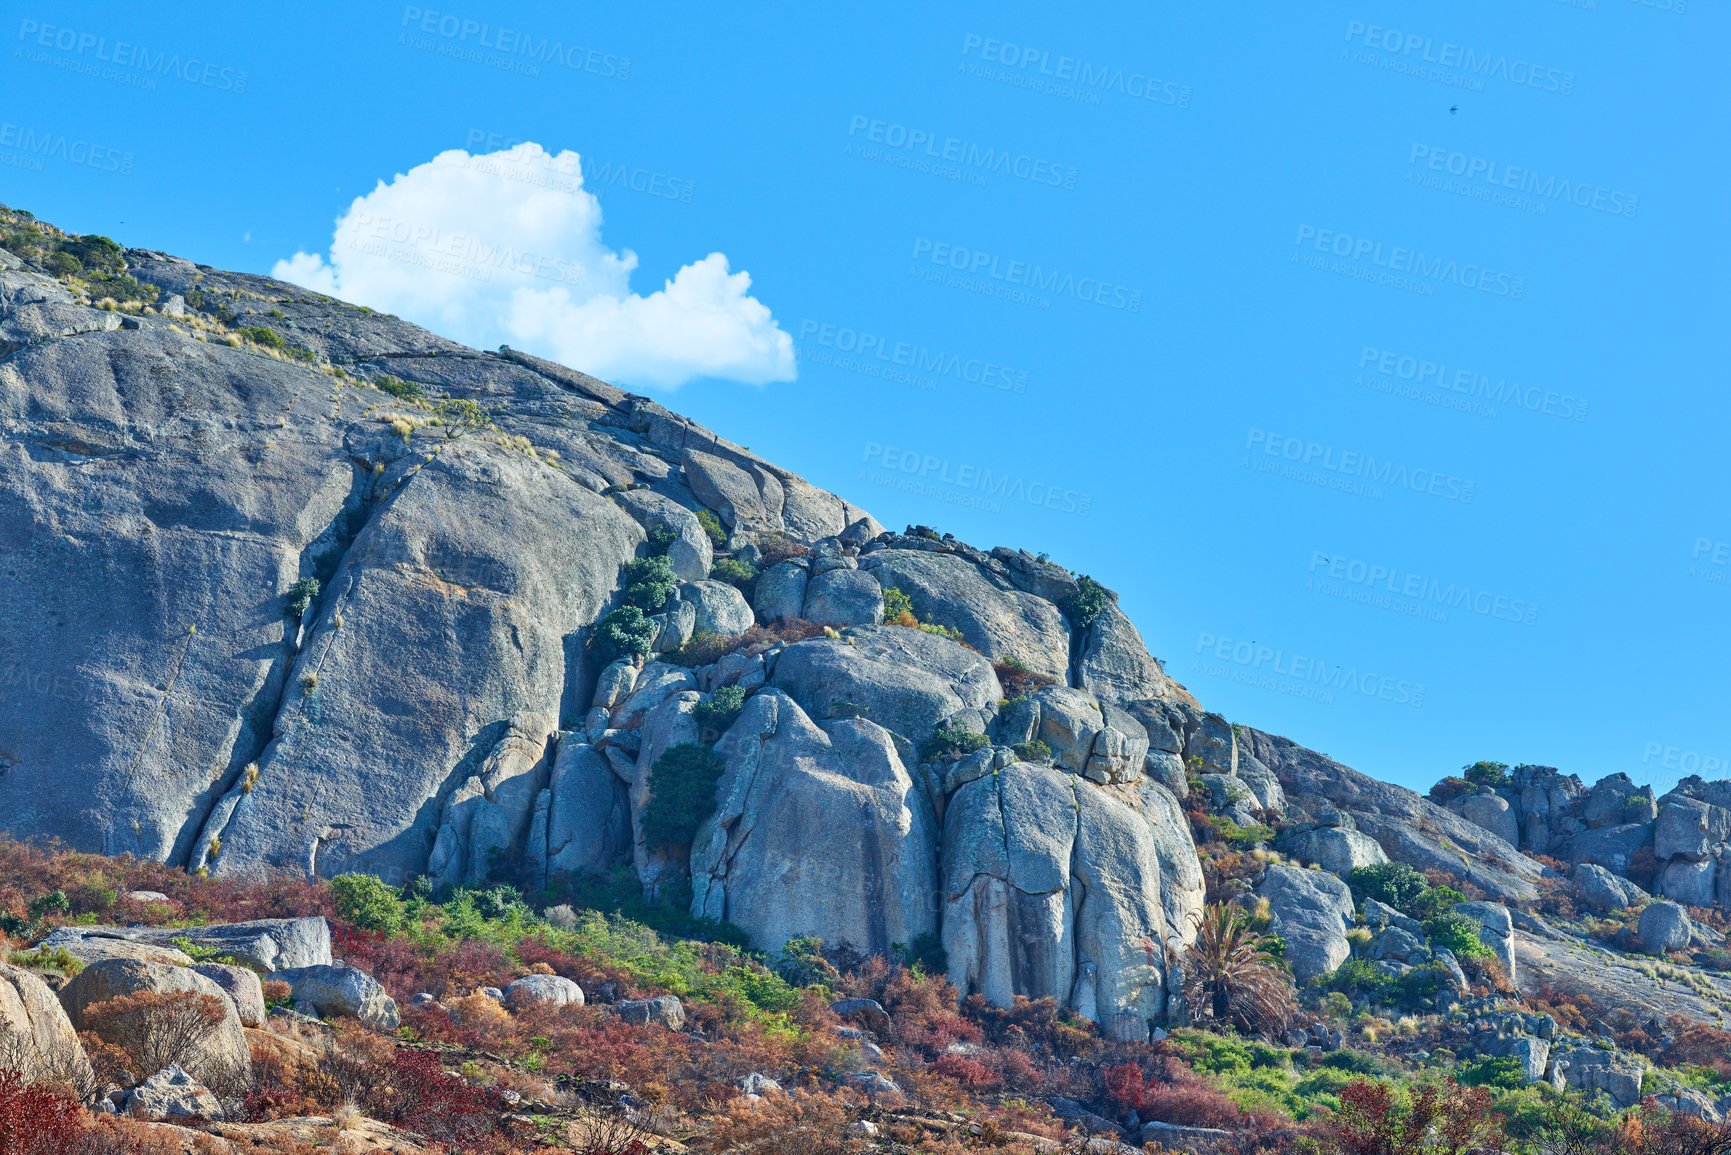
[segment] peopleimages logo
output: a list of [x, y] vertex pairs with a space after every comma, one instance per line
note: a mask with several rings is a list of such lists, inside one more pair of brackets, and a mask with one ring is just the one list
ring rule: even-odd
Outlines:
[[1539, 210], [1546, 211], [1545, 201], [1566, 203], [1579, 207], [1633, 219], [1638, 211], [1639, 197], [1585, 181], [1575, 181], [1553, 174], [1546, 176], [1530, 168], [1501, 164], [1497, 161], [1451, 150], [1444, 146], [1433, 146], [1415, 142], [1409, 153], [1408, 181], [1412, 181], [1415, 168], [1457, 177], [1472, 185], [1480, 183], [1495, 191], [1510, 190], [1511, 194], [1524, 194], [1540, 198]]
[[1049, 51], [974, 34], [966, 34], [961, 55], [989, 64], [1001, 65], [1018, 71], [1001, 74], [994, 69], [975, 70], [972, 75], [1099, 105], [1102, 92], [1115, 92], [1130, 98], [1182, 108], [1189, 107], [1191, 86], [1159, 79], [1149, 74], [1106, 66], [1063, 55], [1054, 56]]
[[[501, 27], [496, 29], [486, 23], [453, 14], [406, 6], [401, 21], [402, 28], [438, 37], [448, 43], [444, 46], [409, 41], [411, 47], [433, 49], [439, 54], [496, 65], [513, 65], [508, 70], [540, 75], [532, 63], [561, 65], [571, 71], [580, 71], [623, 81], [629, 78], [631, 59], [572, 44], [551, 36], [536, 37], [533, 33]], [[487, 58], [468, 46], [472, 43], [477, 48], [499, 53], [501, 57]]]
[[[1467, 583], [1447, 583], [1395, 567], [1313, 550], [1309, 571], [1318, 587], [1320, 592], [1333, 592], [1322, 588], [1314, 579], [1324, 577], [1345, 583], [1373, 596], [1390, 595], [1441, 608], [1465, 610], [1484, 617], [1532, 626], [1536, 626], [1538, 607], [1533, 603], [1484, 590], [1475, 590]], [[1365, 599], [1349, 596], [1349, 601]], [[1381, 608], [1400, 608], [1392, 604]], [[1430, 616], [1416, 612], [1414, 616]]]
[[[1431, 65], [1461, 73], [1477, 83], [1474, 87], [1482, 91], [1483, 81], [1496, 80], [1564, 95], [1572, 95], [1575, 78], [1574, 73], [1490, 51], [1480, 51], [1449, 41], [1439, 43], [1432, 37], [1350, 19], [1345, 37], [1349, 44], [1361, 44], [1365, 49], [1388, 54], [1394, 59], [1388, 63], [1404, 64], [1416, 72], [1419, 65]], [[1382, 63], [1367, 59], [1364, 63]]]
[[986, 147], [954, 137], [940, 136], [933, 131], [855, 114], [849, 122], [849, 138], [864, 137], [862, 144], [848, 146], [848, 152], [869, 159], [886, 159], [879, 150], [868, 147], [868, 143], [880, 145], [926, 164], [956, 165], [983, 183], [984, 174], [995, 173], [1040, 184], [1071, 189], [1076, 187], [1080, 171], [1074, 166], [1054, 162], [1009, 148]]
[[868, 366], [875, 363], [884, 368], [949, 378], [1006, 392], [1026, 393], [1028, 374], [991, 360], [932, 350], [920, 344], [894, 339], [844, 326], [804, 319], [800, 328], [800, 341], [815, 340], [820, 349], [850, 355]]
[[[1354, 694], [1416, 708], [1422, 707], [1425, 685], [1300, 654], [1287, 654], [1283, 649], [1200, 631], [1195, 651], [1201, 671], [1289, 694], [1332, 703], [1331, 691]], [[1226, 668], [1210, 668], [1209, 661], [1231, 663]]]
[[0, 158], [0, 162], [34, 171], [42, 171], [41, 159], [53, 159], [98, 170], [127, 175], [132, 173], [134, 158], [133, 153], [48, 131], [39, 132], [33, 128], [7, 122], [0, 125], [0, 147], [23, 154], [24, 165]]
[[[1358, 488], [1364, 483], [1403, 489], [1464, 503], [1472, 503], [1476, 487], [1473, 481], [1432, 469], [1416, 468], [1356, 451], [1345, 451], [1317, 442], [1252, 428], [1247, 435], [1246, 450], [1290, 464], [1295, 470], [1320, 471], [1319, 476], [1340, 478], [1345, 484], [1336, 488]], [[1261, 471], [1274, 473], [1277, 462], [1270, 462]], [[1243, 464], [1252, 465], [1255, 459], [1248, 456]]]
[[[185, 83], [239, 94], [246, 93], [249, 73], [167, 50], [153, 52], [148, 46], [121, 40], [110, 42], [106, 36], [87, 31], [24, 18], [17, 37], [29, 47], [71, 54], [76, 60], [30, 52], [29, 60], [149, 90], [156, 90], [158, 79], [177, 79]], [[133, 72], [117, 72], [99, 65], [110, 65]]]
[[[1387, 277], [1397, 280], [1409, 280], [1396, 274], [1409, 274], [1419, 279], [1418, 286], [1428, 289], [1434, 283], [1450, 283], [1496, 296], [1516, 300], [1524, 298], [1525, 278], [1473, 263], [1462, 263], [1441, 257], [1428, 258], [1424, 251], [1395, 245], [1386, 246], [1382, 241], [1302, 224], [1293, 243], [1301, 250], [1310, 242], [1310, 249], [1355, 263], [1347, 275], [1362, 275], [1364, 279], [1378, 280]], [[1299, 261], [1302, 254], [1295, 250], [1292, 260]]]
[[1503, 378], [1492, 379], [1489, 375], [1466, 368], [1451, 369], [1444, 363], [1371, 346], [1363, 346], [1358, 364], [1360, 369], [1372, 368], [1377, 375], [1496, 404], [1504, 404], [1566, 420], [1585, 421], [1591, 402], [1570, 394], [1521, 385]]
[[1132, 313], [1140, 311], [1143, 293], [1099, 278], [1081, 277], [1059, 269], [1045, 269], [1040, 265], [1002, 257], [983, 251], [919, 236], [914, 243], [912, 260], [978, 277], [1057, 296], [1068, 296], [1085, 303]]
[[995, 513], [1000, 511], [1002, 502], [1014, 502], [1085, 517], [1091, 513], [1092, 494], [1047, 481], [1028, 482], [1020, 476], [967, 464], [958, 465], [947, 458], [867, 441], [862, 462], [868, 466], [875, 464], [896, 480], [891, 480], [862, 471], [861, 479], [960, 504], [973, 505]]

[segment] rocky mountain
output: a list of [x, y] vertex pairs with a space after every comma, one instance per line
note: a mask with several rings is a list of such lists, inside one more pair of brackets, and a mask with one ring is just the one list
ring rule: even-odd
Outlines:
[[[0, 829], [222, 875], [371, 873], [391, 883], [476, 884], [507, 868], [532, 882], [629, 868], [647, 893], [688, 897], [692, 914], [738, 925], [764, 950], [807, 935], [862, 955], [940, 943], [955, 986], [999, 1002], [1051, 995], [1121, 1039], [1141, 1038], [1172, 1009], [1180, 946], [1194, 939], [1208, 889], [1203, 860], [1258, 845], [1284, 860], [1239, 881], [1266, 909], [1301, 980], [1340, 966], [1360, 915], [1344, 880], [1354, 868], [1396, 862], [1452, 878], [1517, 985], [1602, 970], [1659, 1013], [1718, 1014], [1719, 998], [1644, 987], [1533, 912], [1559, 886], [1592, 910], [1731, 907], [1731, 783], [1689, 780], [1661, 799], [1617, 774], [1592, 786], [1543, 766], [1422, 796], [1210, 711], [1164, 671], [1107, 587], [1018, 548], [979, 549], [920, 526], [891, 533], [864, 510], [643, 397], [514, 350], [473, 351], [407, 323], [284, 283], [62, 232], [10, 211], [0, 225]], [[1641, 944], [1658, 953], [1716, 934], [1684, 916]], [[1419, 937], [1378, 960], [1391, 975], [1442, 960]]]

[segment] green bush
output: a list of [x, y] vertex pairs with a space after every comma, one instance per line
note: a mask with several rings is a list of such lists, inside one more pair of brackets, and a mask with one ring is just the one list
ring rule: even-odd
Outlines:
[[701, 527], [709, 537], [716, 548], [725, 548], [728, 540], [727, 532], [714, 512], [706, 508], [700, 508], [694, 512]]
[[621, 571], [621, 583], [625, 588], [625, 599], [628, 604], [648, 613], [654, 613], [662, 609], [677, 588], [678, 582], [668, 559], [663, 555], [653, 555], [625, 563]]
[[630, 654], [643, 654], [648, 652], [658, 632], [657, 624], [649, 620], [639, 608], [632, 604], [614, 610], [601, 619], [595, 628], [595, 646], [605, 660], [611, 661]]
[[74, 276], [82, 272], [83, 266], [76, 256], [68, 252], [61, 251], [53, 254], [49, 257], [45, 264], [46, 269], [52, 274], [59, 276]]
[[1372, 898], [1410, 915], [1410, 907], [1431, 885], [1415, 868], [1403, 863], [1384, 863], [1375, 865], [1355, 868], [1350, 874], [1348, 880], [1355, 899], [1361, 904], [1367, 898]]
[[1450, 950], [1458, 958], [1464, 957], [1490, 959], [1495, 957], [1489, 947], [1485, 946], [1480, 937], [1478, 923], [1466, 915], [1450, 912], [1439, 915], [1424, 925], [1433, 947]]
[[732, 558], [720, 558], [713, 563], [709, 575], [712, 580], [724, 582], [737, 588], [750, 599], [754, 590], [758, 571], [745, 562]]
[[897, 587], [888, 587], [883, 590], [884, 623], [897, 623], [903, 613], [914, 616], [911, 599]]
[[848, 701], [843, 700], [832, 703], [827, 716], [832, 719], [863, 719], [870, 713], [870, 707]]
[[1058, 608], [1077, 630], [1086, 630], [1106, 609], [1115, 600], [1107, 590], [1088, 575], [1078, 575], [1077, 588], [1064, 595], [1058, 603]]
[[357, 873], [351, 873], [333, 877], [328, 884], [339, 917], [361, 928], [391, 934], [401, 929], [404, 921], [403, 903], [394, 889], [372, 875]]
[[1013, 744], [1012, 749], [1019, 761], [1038, 764], [1046, 764], [1051, 762], [1053, 755], [1049, 746], [1041, 740], [1036, 739], [1028, 742]]
[[1389, 975], [1372, 961], [1358, 956], [1349, 956], [1333, 971], [1323, 974], [1318, 981], [1326, 989], [1349, 995], [1367, 994], [1380, 995], [1389, 985]]
[[118, 274], [124, 272], [126, 267], [121, 246], [109, 238], [95, 234], [64, 238], [58, 245], [60, 251], [74, 256], [86, 270]]
[[1450, 887], [1443, 886], [1433, 888], [1420, 895], [1411, 905], [1410, 916], [1423, 921], [1430, 920], [1450, 911], [1456, 904], [1466, 901], [1462, 893]]
[[929, 975], [946, 975], [948, 965], [947, 952], [942, 944], [941, 935], [935, 932], [923, 932], [907, 944], [892, 943], [892, 954], [896, 955], [904, 965]]
[[317, 578], [307, 577], [299, 580], [290, 587], [288, 594], [287, 612], [297, 619], [303, 616], [313, 600], [320, 593], [321, 585]]
[[642, 812], [641, 823], [645, 839], [655, 845], [679, 849], [689, 847], [702, 823], [715, 811], [715, 789], [725, 769], [724, 761], [710, 746], [685, 742], [671, 747], [658, 758], [650, 772], [649, 782], [650, 800]]
[[1223, 840], [1235, 849], [1245, 848], [1261, 843], [1270, 842], [1276, 834], [1270, 826], [1259, 824], [1242, 827], [1231, 819], [1221, 815], [1208, 815], [1206, 820], [1210, 828]]
[[745, 691], [740, 687], [735, 685], [719, 688], [707, 699], [699, 702], [694, 708], [693, 713], [706, 742], [712, 745], [738, 718], [745, 700]]
[[280, 335], [268, 328], [259, 326], [241, 328], [237, 331], [254, 343], [273, 349], [282, 349], [288, 344]]
[[1466, 780], [1477, 786], [1488, 786], [1493, 788], [1511, 785], [1508, 764], [1488, 761], [1479, 761], [1463, 768], [1463, 774]]
[[670, 528], [658, 525], [650, 528], [647, 532], [647, 544], [651, 556], [660, 556], [665, 557], [668, 553], [671, 545], [678, 540], [678, 534]]
[[947, 761], [956, 759], [983, 748], [990, 744], [986, 736], [970, 731], [952, 720], [944, 720], [920, 746], [919, 756], [921, 762]]
[[1527, 1084], [1522, 1065], [1517, 1058], [1482, 1057], [1460, 1067], [1455, 1080], [1462, 1085], [1482, 1086], [1511, 1091], [1523, 1089]]

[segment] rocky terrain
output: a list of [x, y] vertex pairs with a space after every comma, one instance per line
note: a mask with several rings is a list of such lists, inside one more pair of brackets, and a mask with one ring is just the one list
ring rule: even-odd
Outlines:
[[[677, 934], [733, 937], [760, 960], [809, 957], [840, 977], [895, 959], [1004, 1014], [1038, 1003], [1109, 1046], [1174, 1047], [1166, 1032], [1205, 1020], [1225, 1026], [1194, 1000], [1209, 903], [1231, 902], [1293, 982], [1293, 1011], [1260, 1032], [1308, 1062], [1356, 1046], [1385, 1054], [1395, 1071], [1479, 1062], [1511, 1084], [1605, 1095], [1616, 1110], [1649, 1096], [1715, 1121], [1722, 1110], [1707, 1076], [1648, 1076], [1675, 1055], [1684, 1023], [1726, 1025], [1731, 783], [1687, 779], [1661, 798], [1619, 774], [1590, 785], [1550, 767], [1481, 763], [1423, 796], [1213, 712], [1166, 674], [1107, 586], [1019, 548], [978, 549], [925, 526], [891, 532], [845, 498], [822, 490], [648, 399], [511, 349], [476, 352], [398, 320], [271, 280], [72, 235], [10, 210], [0, 215], [0, 829], [184, 876], [247, 885], [369, 876], [426, 907], [508, 883], [529, 899], [525, 917], [601, 888], [677, 922]], [[363, 967], [334, 965], [326, 923], [222, 931], [201, 948], [222, 956], [213, 974], [185, 950], [184, 911], [86, 902], [83, 926], [19, 891], [4, 929], [79, 963], [56, 1000], [7, 967], [0, 1019], [53, 1025], [76, 1048], [86, 1009], [139, 991], [196, 991], [217, 1000], [228, 1039], [210, 1071], [174, 1071], [220, 1099], [225, 1083], [247, 1083], [265, 1023], [257, 973], [281, 973], [310, 1023], [346, 1016], [377, 1032], [399, 1031], [399, 999], [455, 993], [389, 989]], [[1142, 1130], [1134, 1108], [1103, 1121], [1118, 1138], [1203, 1143]], [[582, 1004], [552, 980], [534, 1001]]]

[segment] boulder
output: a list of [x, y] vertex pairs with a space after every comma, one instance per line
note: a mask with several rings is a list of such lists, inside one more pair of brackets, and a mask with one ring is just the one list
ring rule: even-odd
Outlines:
[[1644, 847], [1650, 847], [1653, 842], [1653, 829], [1649, 824], [1627, 823], [1594, 828], [1571, 837], [1567, 842], [1566, 855], [1571, 865], [1584, 862], [1597, 864], [1616, 874], [1626, 874], [1634, 854]]
[[141, 928], [63, 926], [55, 929], [38, 944], [42, 950], [52, 952], [63, 949], [84, 964], [110, 959], [127, 959], [179, 966], [191, 966], [194, 959], [177, 948], [140, 937], [145, 931]]
[[1295, 976], [1301, 983], [1335, 968], [1351, 954], [1345, 933], [1354, 923], [1355, 909], [1350, 890], [1342, 880], [1327, 872], [1276, 865], [1269, 867], [1255, 891], [1259, 897], [1268, 899], [1274, 919], [1270, 931], [1281, 936], [1287, 944], [1285, 957]]
[[838, 719], [816, 722], [787, 694], [771, 689], [755, 694], [715, 748], [726, 766], [716, 789], [717, 809], [699, 828], [689, 856], [693, 914], [734, 923], [748, 931], [756, 948], [777, 951], [791, 938], [814, 934], [833, 947], [848, 946], [864, 955], [885, 953], [936, 929], [938, 823], [925, 790], [917, 785], [892, 733], [871, 719]]
[[1681, 906], [1673, 902], [1653, 902], [1643, 909], [1639, 920], [1638, 931], [1641, 947], [1647, 954], [1660, 955], [1672, 951], [1685, 949], [1691, 940], [1692, 925], [1687, 913]]
[[631, 857], [632, 829], [628, 784], [615, 773], [603, 753], [574, 733], [561, 740], [550, 781], [550, 801], [547, 826], [546, 863], [549, 875], [562, 872], [577, 875], [606, 871]]
[[203, 1082], [230, 1086], [247, 1080], [250, 1069], [250, 1053], [239, 1014], [232, 999], [213, 980], [186, 967], [129, 959], [106, 959], [88, 965], [59, 992], [59, 999], [76, 1031], [93, 1030], [108, 1043], [123, 1045], [128, 1041], [121, 1033], [124, 1028], [87, 1018], [87, 1013], [94, 1005], [143, 992], [162, 994], [185, 992], [217, 998], [224, 1007], [224, 1018], [181, 1063], [194, 1077]]
[[26, 969], [0, 962], [0, 1056], [5, 1056], [5, 1064], [19, 1070], [26, 1081], [61, 1083], [78, 1086], [88, 1080], [90, 1068], [70, 1019], [54, 993], [38, 975]]
[[848, 998], [834, 1001], [830, 1006], [831, 1011], [844, 1018], [856, 1018], [865, 1024], [866, 1028], [879, 1037], [885, 1037], [891, 1024], [890, 1017], [881, 1004], [875, 1000], [862, 998]]
[[730, 584], [709, 580], [687, 582], [678, 589], [681, 600], [695, 607], [695, 629], [725, 636], [733, 636], [744, 632], [754, 624], [753, 609], [737, 588]]
[[1614, 910], [1625, 908], [1649, 897], [1639, 886], [1593, 862], [1581, 862], [1572, 867], [1570, 876], [1581, 904], [1595, 913], [1606, 914]]
[[1629, 1109], [1640, 1101], [1645, 1069], [1636, 1061], [1625, 1058], [1614, 1050], [1606, 1050], [1590, 1044], [1581, 1043], [1553, 1048], [1551, 1059], [1552, 1085], [1585, 1092], [1589, 1098], [1600, 1092], [1604, 1092], [1619, 1109]]
[[624, 1000], [613, 1005], [613, 1012], [625, 1022], [640, 1024], [655, 1024], [674, 1031], [682, 1030], [685, 1023], [684, 1007], [678, 998], [669, 995], [650, 998]]
[[784, 561], [768, 568], [760, 574], [755, 584], [753, 606], [757, 620], [767, 623], [783, 619], [789, 620], [802, 618], [809, 576], [807, 567], [791, 561]]
[[1421, 923], [1374, 898], [1367, 897], [1364, 904], [1364, 915], [1366, 923], [1374, 927], [1396, 926], [1411, 934], [1422, 938], [1425, 933]]
[[1524, 1034], [1517, 1035], [1500, 1037], [1476, 1046], [1478, 1053], [1485, 1056], [1515, 1059], [1519, 1065], [1522, 1076], [1529, 1085], [1544, 1080], [1548, 1067], [1552, 1044], [1544, 1039]]
[[1461, 813], [1464, 818], [1488, 831], [1513, 847], [1520, 845], [1520, 828], [1519, 817], [1507, 800], [1488, 790], [1463, 798]]
[[1221, 1129], [1181, 1125], [1157, 1121], [1149, 1121], [1141, 1125], [1137, 1138], [1140, 1145], [1146, 1147], [1158, 1143], [1156, 1150], [1188, 1153], [1192, 1155], [1210, 1155], [1225, 1148], [1236, 1133]]
[[1580, 806], [1581, 815], [1587, 826], [1595, 829], [1608, 826], [1648, 823], [1654, 821], [1656, 810], [1651, 787], [1646, 785], [1637, 786], [1625, 773], [1615, 773], [1599, 780], [1587, 793]]
[[859, 570], [837, 569], [811, 577], [807, 585], [802, 617], [817, 624], [839, 628], [882, 625], [884, 612], [882, 589], [874, 578]]
[[1416, 965], [1429, 959], [1430, 951], [1424, 940], [1401, 928], [1392, 926], [1386, 929], [1371, 942], [1367, 955], [1373, 960], [1387, 959], [1411, 965]]
[[1699, 861], [1710, 857], [1731, 838], [1731, 812], [1698, 799], [1674, 793], [1659, 800], [1654, 837], [1654, 853], [1660, 860], [1676, 858]]
[[1679, 856], [1666, 865], [1657, 884], [1659, 893], [1676, 902], [1688, 906], [1711, 907], [1715, 904], [1719, 864], [1712, 858], [1693, 860]]
[[713, 558], [713, 544], [694, 513], [663, 495], [642, 489], [626, 489], [613, 494], [614, 500], [635, 518], [645, 529], [665, 529], [677, 535], [667, 548], [666, 554], [677, 579], [689, 582], [707, 579]]
[[1003, 1007], [1017, 996], [1054, 998], [1101, 1024], [1110, 1038], [1147, 1037], [1146, 1021], [1165, 1011], [1165, 910], [1161, 897], [1160, 856], [1148, 819], [1119, 795], [1053, 769], [1015, 762], [992, 776], [966, 784], [953, 797], [945, 814], [941, 865], [945, 910], [941, 924], [951, 980], [963, 994], [976, 993]]
[[233, 1003], [243, 1027], [258, 1027], [263, 1024], [266, 1010], [261, 981], [255, 971], [246, 967], [215, 963], [195, 964], [191, 969], [210, 979], [225, 992]]
[[781, 1085], [775, 1080], [759, 1072], [750, 1072], [736, 1083], [742, 1094], [760, 1096], [782, 1091]]
[[1053, 602], [990, 579], [974, 562], [953, 553], [891, 548], [879, 550], [861, 557], [860, 568], [874, 577], [883, 588], [896, 588], [909, 597], [915, 616], [960, 630], [964, 641], [996, 663], [1013, 658], [1035, 672], [1060, 683], [1068, 680], [1071, 629]]
[[126, 1093], [119, 1104], [120, 1113], [145, 1120], [162, 1121], [181, 1119], [221, 1119], [224, 1113], [216, 1096], [200, 1082], [177, 1065], [171, 1065], [152, 1075]]
[[558, 975], [531, 974], [513, 981], [503, 991], [504, 1002], [516, 1009], [535, 1004], [584, 1006], [584, 993], [576, 982]]
[[400, 1014], [395, 1001], [373, 977], [356, 968], [324, 965], [284, 970], [273, 975], [273, 979], [290, 984], [295, 1002], [305, 1002], [314, 1007], [321, 1018], [344, 1016], [353, 1017], [376, 1030], [393, 1031], [400, 1025]]
[[1475, 901], [1456, 904], [1453, 909], [1457, 913], [1467, 916], [1479, 924], [1481, 941], [1490, 949], [1506, 972], [1511, 983], [1518, 983], [1513, 935], [1514, 927], [1510, 911], [1502, 905], [1488, 902]]
[[1354, 869], [1387, 863], [1388, 859], [1378, 843], [1355, 829], [1336, 827], [1319, 827], [1283, 841], [1287, 851], [1332, 873], [1345, 877]]
[[982, 734], [996, 713], [995, 704], [1004, 695], [995, 673], [983, 656], [946, 638], [894, 625], [858, 629], [848, 640], [814, 638], [789, 645], [776, 660], [769, 683], [792, 697], [811, 719], [827, 719], [836, 703], [849, 702], [865, 708], [865, 717], [916, 745], [924, 740], [941, 720], [958, 720], [967, 728]]

